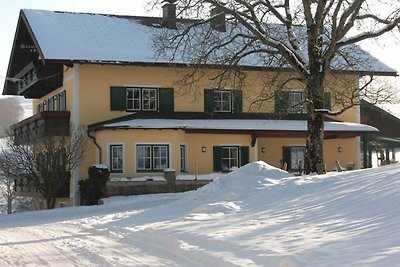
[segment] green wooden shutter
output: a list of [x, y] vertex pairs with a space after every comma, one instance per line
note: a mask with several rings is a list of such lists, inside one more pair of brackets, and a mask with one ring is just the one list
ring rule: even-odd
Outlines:
[[324, 95], [324, 108], [330, 110], [331, 110], [331, 93], [329, 92], [325, 92]]
[[214, 171], [222, 171], [222, 147], [216, 146], [214, 146], [213, 149], [213, 167]]
[[210, 113], [214, 112], [214, 90], [212, 89], [205, 89], [204, 92], [204, 110], [206, 113]]
[[243, 166], [247, 164], [248, 162], [249, 164], [249, 147], [247, 146], [242, 146], [240, 149], [240, 157], [241, 155], [240, 162], [240, 166]]
[[174, 93], [173, 88], [160, 88], [159, 91], [159, 111], [162, 112], [174, 112]]
[[124, 87], [111, 87], [110, 90], [110, 109], [112, 110], [116, 110], [125, 111], [126, 109], [126, 88]]
[[234, 113], [238, 113], [242, 112], [242, 90], [232, 90], [233, 100], [233, 111]]
[[286, 162], [287, 164], [287, 169], [291, 169], [291, 147], [282, 147], [282, 158], [283, 162]]
[[279, 92], [275, 92], [275, 112], [278, 113], [282, 113], [287, 112], [287, 111], [289, 107], [289, 92], [287, 91], [277, 91]]

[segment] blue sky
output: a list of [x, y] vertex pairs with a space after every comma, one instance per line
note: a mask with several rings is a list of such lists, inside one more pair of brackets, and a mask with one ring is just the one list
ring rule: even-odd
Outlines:
[[[126, 15], [142, 15], [161, 16], [161, 9], [149, 12], [146, 5], [149, 0], [13, 0], [4, 2], [0, 10], [0, 34], [1, 38], [0, 47], [0, 89], [2, 91], [10, 54], [15, 32], [20, 9], [38, 9], [81, 12], [117, 14]], [[367, 41], [361, 46], [366, 50], [389, 66], [395, 69], [400, 73], [400, 61], [397, 56], [400, 45], [400, 40], [396, 39], [390, 34], [383, 37], [379, 42], [372, 40]], [[398, 84], [400, 78], [396, 78]]]

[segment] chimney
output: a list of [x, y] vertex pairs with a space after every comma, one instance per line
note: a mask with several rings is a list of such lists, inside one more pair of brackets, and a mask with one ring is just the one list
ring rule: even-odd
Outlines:
[[176, 29], [176, 3], [175, 5], [176, 0], [166, 0], [165, 2], [164, 0], [164, 5], [162, 7], [163, 11], [162, 26], [168, 28], [172, 29]]
[[225, 16], [225, 12], [219, 7], [213, 7], [210, 11], [210, 17], [214, 17], [211, 21], [211, 27], [216, 30], [220, 32], [225, 32], [226, 30]]

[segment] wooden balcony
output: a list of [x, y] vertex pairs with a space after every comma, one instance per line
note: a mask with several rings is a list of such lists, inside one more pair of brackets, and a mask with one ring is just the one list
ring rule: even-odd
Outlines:
[[44, 67], [39, 60], [35, 62], [32, 62], [27, 65], [20, 71], [14, 77], [19, 81], [16, 84], [17, 90], [17, 94], [24, 96], [27, 98], [39, 98], [45, 95], [53, 90], [58, 87], [62, 86], [63, 80], [63, 72], [62, 65], [58, 64], [48, 64]]
[[15, 142], [20, 143], [28, 142], [34, 140], [38, 137], [45, 135], [56, 136], [70, 136], [70, 111], [44, 111], [36, 114], [18, 123], [11, 126], [11, 130], [14, 132]]

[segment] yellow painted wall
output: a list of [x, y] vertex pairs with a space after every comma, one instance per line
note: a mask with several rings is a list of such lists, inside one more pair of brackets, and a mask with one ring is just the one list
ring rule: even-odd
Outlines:
[[[189, 111], [204, 112], [204, 99], [203, 94], [205, 88], [214, 88], [218, 85], [208, 78], [216, 74], [213, 70], [208, 73], [197, 83], [197, 88], [191, 88], [187, 86], [182, 87], [177, 83], [185, 73], [185, 69], [158, 67], [124, 66], [102, 65], [96, 65], [79, 65], [80, 107], [80, 121], [83, 123], [87, 122], [92, 123], [125, 115], [130, 114], [129, 112], [115, 111], [110, 111], [110, 86], [137, 86], [160, 87], [173, 87], [175, 95], [175, 111]], [[274, 73], [254, 72], [246, 72], [246, 79], [240, 82], [234, 79], [224, 84], [226, 88], [236, 89], [241, 88], [243, 92], [243, 112], [274, 112], [274, 101], [273, 94], [276, 84], [271, 84], [267, 82], [270, 79], [288, 79], [289, 74], [280, 74], [278, 78]], [[335, 118], [342, 120], [354, 122], [357, 121], [355, 108], [350, 110]], [[270, 95], [266, 96], [270, 101], [260, 102], [256, 102], [260, 97], [260, 93], [265, 87], [269, 88]], [[284, 89], [303, 89], [302, 85], [298, 82], [293, 81], [286, 84]], [[353, 76], [343, 76], [343, 79], [347, 81], [346, 85], [355, 83], [357, 77]], [[340, 90], [335, 83], [329, 87], [333, 87], [332, 91]], [[340, 108], [334, 105], [334, 109]], [[258, 103], [263, 103], [259, 107]]]
[[[109, 165], [109, 145], [116, 144], [123, 144], [124, 158], [124, 169], [123, 173], [115, 173], [111, 175], [114, 177], [139, 177], [149, 175], [157, 175], [157, 173], [136, 173], [136, 165], [135, 148], [136, 144], [168, 144], [170, 149], [170, 168], [175, 169], [179, 174], [180, 166], [180, 145], [186, 145], [188, 160], [187, 165], [189, 173], [195, 173], [195, 166], [197, 161], [198, 173], [209, 173], [213, 172], [213, 146], [229, 145], [242, 146], [249, 146], [249, 157], [250, 161], [254, 161], [254, 148], [251, 148], [251, 139], [249, 135], [199, 134], [187, 134], [180, 130], [152, 130], [130, 129], [128, 130], [106, 130], [100, 131], [95, 134], [97, 142], [100, 144], [102, 151], [102, 163]], [[206, 147], [206, 152], [202, 152], [202, 147]], [[98, 151], [96, 151], [96, 156], [98, 159]]]
[[[87, 125], [131, 114], [130, 112], [110, 110], [110, 86], [121, 86], [173, 87], [175, 95], [175, 111], [181, 111], [204, 112], [204, 88], [217, 88], [219, 85], [209, 79], [210, 75], [215, 75], [215, 71], [206, 71], [203, 77], [198, 76], [199, 80], [195, 87], [181, 86], [177, 82], [183, 75], [187, 74], [187, 70], [178, 68], [127, 66], [86, 64], [73, 68], [64, 68], [64, 85], [56, 90], [38, 100], [33, 101], [35, 111], [38, 103], [65, 89], [67, 110], [71, 111], [71, 124], [75, 119], [73, 106], [74, 93], [73, 88], [76, 83], [79, 88], [79, 103], [75, 103], [79, 109], [79, 125]], [[118, 131], [104, 131], [93, 133], [102, 148], [102, 162], [107, 163], [107, 144], [114, 143], [125, 143], [125, 165], [126, 169], [123, 175], [130, 176], [139, 176], [135, 173], [134, 150], [134, 142], [164, 143], [171, 143], [172, 163], [171, 167], [179, 171], [179, 144], [188, 144], [188, 172], [195, 173], [195, 164], [197, 160], [199, 173], [205, 173], [212, 172], [213, 164], [212, 145], [231, 144], [250, 146], [251, 139], [249, 135], [237, 135], [185, 134], [181, 131], [169, 130], [120, 130]], [[290, 73], [244, 72], [244, 79], [233, 78], [223, 82], [222, 87], [229, 89], [241, 89], [243, 93], [243, 112], [274, 112], [274, 103], [273, 92], [279, 82], [290, 77]], [[338, 158], [342, 162], [354, 161], [356, 157], [357, 146], [354, 137], [353, 139], [335, 140], [326, 141], [325, 154], [328, 169], [333, 169], [334, 159]], [[296, 144], [305, 144], [299, 139], [264, 139], [258, 138], [258, 147], [267, 146], [267, 151], [265, 155], [259, 152], [259, 158], [278, 167], [283, 145]], [[87, 171], [91, 165], [99, 162], [98, 155], [98, 150], [91, 139], [89, 139], [85, 158], [80, 167], [80, 179], [88, 178]], [[357, 76], [343, 76], [341, 84], [330, 82], [333, 78], [329, 77], [327, 83], [328, 90], [333, 93], [341, 90], [342, 86], [352, 85], [357, 86]], [[357, 108], [352, 108], [334, 119], [352, 122], [358, 122]], [[298, 82], [293, 81], [285, 85], [284, 90], [302, 89], [302, 85]], [[270, 88], [270, 95], [264, 95], [266, 101], [258, 102], [262, 88]], [[256, 160], [254, 156], [254, 148], [250, 148], [250, 161]], [[338, 156], [336, 151], [339, 145], [346, 149]], [[200, 152], [203, 146], [207, 147], [207, 152]], [[74, 76], [78, 72], [78, 77]]]
[[[176, 83], [186, 72], [184, 69], [159, 67], [125, 66], [103, 65], [88, 64], [86, 65], [79, 65], [79, 104], [80, 116], [79, 120], [81, 124], [85, 125], [130, 114], [130, 112], [114, 111], [110, 111], [110, 86], [137, 86], [160, 87], [173, 87], [175, 95], [175, 111], [189, 111], [204, 112], [204, 100], [203, 93], [205, 88], [214, 88], [218, 85], [209, 79], [210, 76], [215, 75], [214, 71], [207, 72], [205, 76], [197, 84], [197, 88], [183, 87]], [[243, 112], [274, 112], [274, 104], [273, 91], [277, 84], [270, 81], [276, 79], [288, 79], [290, 74], [284, 73], [279, 74], [259, 72], [245, 72], [245, 80], [239, 81], [234, 79], [224, 84], [226, 88], [241, 88], [243, 92]], [[74, 68], [69, 68], [65, 70], [63, 87], [56, 90], [38, 100], [34, 100], [34, 108], [41, 101], [50, 97], [62, 90], [67, 90], [67, 109], [72, 111], [74, 72]], [[343, 114], [335, 118], [341, 120], [354, 122], [358, 121], [356, 107], [347, 111]], [[270, 95], [264, 97], [270, 100], [263, 102], [256, 102], [260, 97], [260, 93], [265, 88], [270, 88]], [[298, 82], [293, 81], [286, 84], [284, 89], [302, 89], [302, 85]], [[357, 85], [355, 76], [343, 76], [346, 85], [351, 84]], [[328, 90], [336, 91], [340, 90], [339, 85], [346, 86], [341, 84], [327, 82]], [[340, 108], [336, 106], [332, 108]], [[74, 116], [73, 111], [71, 116]]]
[[[33, 209], [36, 210], [40, 210], [40, 201], [43, 201], [44, 207], [44, 209], [47, 209], [47, 204], [46, 200], [40, 197], [35, 197], [32, 199], [33, 205]], [[55, 208], [58, 208], [60, 203], [63, 202], [67, 204], [67, 207], [69, 207], [73, 206], [73, 203], [71, 198], [57, 198], [55, 205]]]
[[[330, 139], [324, 141], [324, 158], [328, 171], [335, 170], [336, 168], [335, 162], [337, 159], [344, 168], [346, 163], [353, 162], [355, 163], [356, 168], [360, 168], [358, 160], [359, 145], [356, 138], [347, 138], [345, 139]], [[305, 146], [306, 142], [305, 138], [258, 138], [257, 142], [259, 154], [259, 159], [264, 161], [276, 167], [280, 167], [282, 156], [282, 146]], [[337, 152], [339, 147], [341, 147], [341, 152]], [[265, 152], [261, 153], [263, 147]]]

